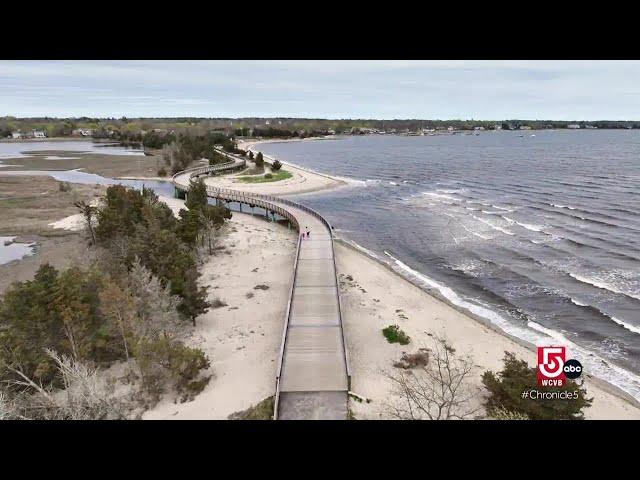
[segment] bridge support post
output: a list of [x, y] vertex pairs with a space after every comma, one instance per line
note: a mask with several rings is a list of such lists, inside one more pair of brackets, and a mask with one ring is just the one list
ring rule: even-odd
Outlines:
[[242, 212], [242, 204], [240, 201], [239, 206], [240, 212]]
[[251, 215], [254, 216], [254, 207], [252, 204], [251, 209]]

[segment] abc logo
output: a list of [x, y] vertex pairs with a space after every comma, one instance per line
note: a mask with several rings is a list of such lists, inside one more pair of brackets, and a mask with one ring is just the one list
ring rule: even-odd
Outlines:
[[563, 369], [565, 376], [570, 379], [575, 379], [581, 376], [583, 368], [580, 362], [574, 359], [570, 359], [565, 362]]

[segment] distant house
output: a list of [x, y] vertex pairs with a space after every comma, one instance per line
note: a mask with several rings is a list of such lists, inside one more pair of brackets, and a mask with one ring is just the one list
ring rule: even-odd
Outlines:
[[503, 125], [498, 124], [494, 125], [494, 130], [502, 130], [502, 126]]
[[566, 126], [568, 127], [566, 128], [571, 129], [579, 129], [581, 128], [579, 124], [570, 124]]
[[18, 131], [19, 132], [12, 132], [11, 137], [14, 139], [19, 139], [24, 138], [24, 134], [23, 133]]
[[449, 126], [448, 128], [447, 126], [447, 130], [450, 132], [454, 131], [454, 127], [453, 126]]
[[94, 135], [93, 134], [93, 130], [87, 129], [76, 129], [72, 131], [72, 136], [82, 136], [86, 137]]
[[43, 131], [33, 130], [33, 137], [36, 138], [45, 138], [47, 137], [45, 132]]
[[527, 125], [523, 125], [518, 128], [521, 130], [530, 130], [533, 128]]

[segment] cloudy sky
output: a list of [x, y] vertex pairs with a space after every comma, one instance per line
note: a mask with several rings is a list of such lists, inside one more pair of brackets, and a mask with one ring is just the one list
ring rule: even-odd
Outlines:
[[0, 61], [0, 115], [27, 116], [153, 117], [159, 116], [240, 117], [372, 118], [479, 119], [640, 120], [640, 62], [636, 61]]

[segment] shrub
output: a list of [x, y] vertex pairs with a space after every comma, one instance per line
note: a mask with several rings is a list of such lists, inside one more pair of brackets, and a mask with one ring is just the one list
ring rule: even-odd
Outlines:
[[275, 160], [272, 165], [271, 167], [273, 171], [277, 171], [281, 169], [282, 165], [282, 164], [279, 160]]
[[[485, 372], [482, 376], [482, 382], [490, 393], [485, 405], [487, 412], [490, 416], [498, 415], [501, 409], [511, 412], [524, 415], [533, 420], [560, 419], [584, 419], [582, 409], [590, 406], [593, 399], [586, 398], [586, 390], [579, 384], [569, 378], [563, 387], [546, 387], [545, 392], [567, 392], [571, 397], [560, 399], [546, 400], [527, 398], [522, 398], [523, 391], [536, 388], [537, 382], [536, 368], [528, 366], [524, 360], [517, 359], [513, 353], [505, 352], [503, 370], [495, 374], [491, 371]], [[577, 398], [572, 398], [573, 392], [577, 392]]]
[[180, 396], [182, 402], [189, 400], [202, 391], [209, 381], [210, 376], [204, 376], [200, 373], [210, 367], [210, 361], [201, 349], [187, 347], [179, 341], [164, 337], [151, 340], [143, 339], [137, 344], [136, 356], [142, 376], [142, 386], [145, 391], [157, 400], [162, 393], [166, 391], [167, 387], [173, 387]]
[[409, 369], [426, 366], [428, 364], [429, 356], [427, 348], [421, 348], [415, 353], [411, 354], [403, 353], [400, 361], [393, 364], [395, 368]]
[[245, 410], [233, 413], [227, 417], [230, 420], [270, 420], [273, 418], [274, 410], [274, 396], [270, 396], [257, 404]]
[[157, 175], [160, 177], [166, 177], [167, 175], [167, 169], [166, 171], [165, 167], [162, 167], [157, 171]]
[[223, 307], [228, 305], [227, 303], [219, 299], [215, 299], [212, 303], [211, 301], [211, 307], [214, 308], [214, 309]]
[[264, 176], [264, 178], [269, 179], [273, 178], [273, 175], [270, 173], [266, 173]]
[[383, 334], [389, 343], [399, 343], [402, 345], [407, 345], [410, 341], [410, 337], [406, 333], [402, 331], [398, 325], [390, 325], [382, 330]]
[[71, 187], [70, 183], [62, 181], [62, 182], [59, 183], [59, 191], [62, 192], [66, 192], [71, 191], [72, 187]]
[[255, 160], [254, 161], [256, 166], [262, 166], [264, 163], [263, 155], [261, 152], [257, 152], [259, 153], [255, 156]]

